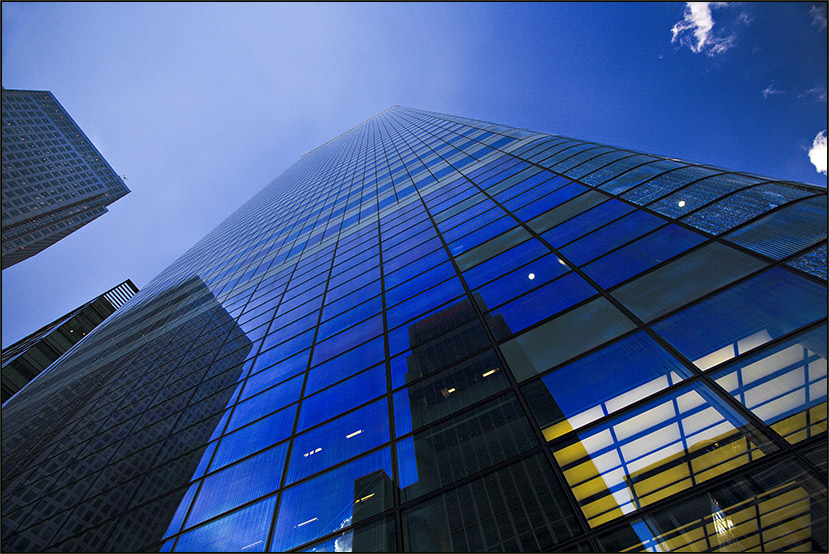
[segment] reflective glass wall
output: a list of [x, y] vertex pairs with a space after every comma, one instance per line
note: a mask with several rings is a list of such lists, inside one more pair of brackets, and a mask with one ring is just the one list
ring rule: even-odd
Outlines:
[[542, 551], [789, 550], [826, 551], [826, 189], [472, 120], [395, 106], [307, 155], [181, 257], [122, 308], [3, 407], [3, 550], [287, 551]]

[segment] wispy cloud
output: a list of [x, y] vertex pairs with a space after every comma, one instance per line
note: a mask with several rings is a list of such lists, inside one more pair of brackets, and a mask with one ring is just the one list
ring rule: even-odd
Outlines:
[[812, 5], [809, 11], [809, 14], [811, 18], [812, 25], [818, 27], [818, 30], [824, 30], [827, 26], [827, 3], [822, 3], [817, 5]]
[[808, 154], [810, 161], [815, 167], [817, 172], [826, 175], [827, 173], [827, 131], [823, 130], [817, 134], [813, 141], [812, 147], [808, 152]]
[[[711, 10], [728, 5], [723, 2], [687, 2], [683, 16], [683, 20], [677, 22], [671, 30], [672, 36], [672, 43], [678, 42], [682, 45], [687, 46], [695, 53], [704, 53], [711, 57], [720, 54], [731, 48], [734, 44], [736, 37], [733, 33], [727, 34], [719, 33], [714, 31], [715, 24]], [[748, 23], [748, 18], [743, 22]]]
[[768, 98], [770, 96], [783, 94], [785, 91], [776, 88], [775, 84], [773, 82], [767, 86], [762, 92], [764, 98]]
[[816, 102], [827, 102], [827, 89], [823, 87], [816, 87], [806, 91], [798, 96], [800, 98], [804, 97], [809, 96], [813, 97]]

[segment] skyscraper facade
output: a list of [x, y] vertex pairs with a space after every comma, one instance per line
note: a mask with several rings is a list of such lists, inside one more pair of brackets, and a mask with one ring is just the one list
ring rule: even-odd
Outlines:
[[2, 402], [4, 402], [69, 349], [134, 295], [138, 290], [131, 280], [127, 280], [75, 309], [6, 348], [2, 352]]
[[130, 192], [124, 183], [53, 95], [49, 91], [2, 90], [2, 269], [6, 268], [36, 254], [106, 212], [106, 206]]
[[395, 106], [304, 156], [157, 277], [3, 408], [3, 550], [319, 551], [457, 551], [827, 550], [826, 459], [826, 189], [495, 124]]

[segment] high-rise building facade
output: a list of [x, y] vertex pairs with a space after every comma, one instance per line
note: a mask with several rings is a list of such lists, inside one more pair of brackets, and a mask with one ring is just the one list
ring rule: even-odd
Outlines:
[[49, 91], [2, 90], [2, 269], [6, 268], [38, 253], [106, 212], [106, 206], [130, 192], [124, 183], [53, 95]]
[[2, 403], [7, 400], [76, 343], [134, 295], [139, 290], [129, 279], [116, 286], [2, 350]]
[[456, 551], [827, 550], [826, 457], [826, 189], [561, 137], [395, 106], [308, 154], [189, 250], [46, 372], [11, 399], [3, 409], [3, 550], [310, 551]]

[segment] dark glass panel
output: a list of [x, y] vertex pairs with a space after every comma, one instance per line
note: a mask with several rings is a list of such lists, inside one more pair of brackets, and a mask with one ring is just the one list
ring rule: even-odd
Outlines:
[[826, 316], [826, 289], [781, 268], [773, 268], [680, 312], [654, 325], [653, 329], [667, 340], [698, 367], [704, 370], [717, 365], [791, 331]]
[[522, 381], [603, 343], [633, 328], [634, 324], [609, 302], [603, 298], [597, 298], [552, 320], [519, 335], [503, 343], [500, 347], [515, 378]]
[[[394, 394], [395, 432], [397, 436], [403, 435], [466, 407], [471, 404], [492, 395], [509, 386], [509, 381], [494, 351], [489, 350], [470, 359], [450, 367], [434, 375], [416, 383]], [[407, 383], [421, 374], [407, 372], [405, 379]]]
[[503, 551], [507, 552], [559, 550], [554, 546], [581, 533], [580, 526], [552, 469], [542, 454], [536, 454], [425, 501], [403, 511], [403, 536], [405, 551], [447, 552], [466, 551]]
[[505, 460], [539, 444], [514, 394], [509, 393], [452, 419], [402, 440], [397, 444], [398, 466], [402, 501], [407, 501], [444, 486]]
[[766, 264], [757, 258], [718, 243], [711, 243], [626, 284], [613, 291], [611, 294], [642, 320], [649, 321], [763, 267]]
[[663, 507], [610, 532], [600, 534], [598, 538], [603, 550], [609, 552], [649, 551], [780, 552], [800, 551], [827, 552], [826, 486], [812, 477], [802, 466], [792, 459], [727, 480], [722, 484]]

